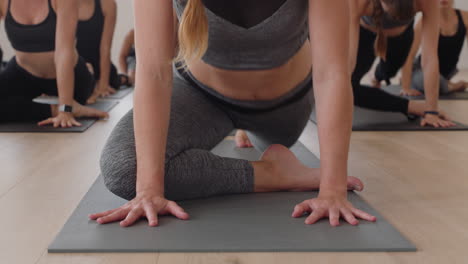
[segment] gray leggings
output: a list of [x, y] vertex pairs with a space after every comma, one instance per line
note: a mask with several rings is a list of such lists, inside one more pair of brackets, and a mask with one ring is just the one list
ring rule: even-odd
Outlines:
[[[253, 101], [235, 100], [224, 97], [208, 87], [202, 85], [195, 80], [182, 77], [178, 72], [174, 72], [174, 77], [170, 118], [165, 159], [165, 198], [172, 200], [181, 200], [199, 198], [223, 194], [248, 193], [254, 191], [254, 172], [250, 161], [221, 157], [213, 154], [209, 151], [235, 128], [246, 130], [252, 143], [258, 150], [263, 151], [271, 144], [281, 144], [289, 147], [295, 143], [305, 127], [312, 109], [312, 93], [310, 77], [287, 94], [274, 100], [262, 101]], [[136, 158], [133, 121], [133, 111], [129, 111], [120, 121], [111, 134], [104, 148], [100, 162], [102, 175], [108, 190], [128, 201], [136, 196]]]
[[[412, 88], [419, 91], [424, 94], [425, 90], [424, 89], [424, 75], [422, 69], [417, 69], [419, 70], [414, 71], [412, 77]], [[444, 76], [440, 75], [439, 88], [439, 94], [442, 95], [450, 94], [448, 84], [449, 82]]]
[[[419, 58], [417, 59], [416, 59], [413, 65], [412, 86], [412, 88], [419, 91], [424, 94], [424, 75], [421, 64], [421, 59]], [[442, 95], [446, 95], [450, 93], [449, 88], [449, 83], [451, 78], [455, 76], [458, 72], [458, 70], [456, 69], [447, 76], [440, 75], [439, 88], [439, 94]]]

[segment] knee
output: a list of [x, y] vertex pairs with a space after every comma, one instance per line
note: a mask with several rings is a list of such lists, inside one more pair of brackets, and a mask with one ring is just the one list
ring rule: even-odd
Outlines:
[[106, 143], [101, 155], [100, 161], [101, 173], [106, 187], [114, 194], [125, 199], [130, 200], [134, 198], [136, 194], [136, 153], [135, 148], [133, 128], [132, 111], [131, 111], [125, 116], [124, 116], [114, 129]]

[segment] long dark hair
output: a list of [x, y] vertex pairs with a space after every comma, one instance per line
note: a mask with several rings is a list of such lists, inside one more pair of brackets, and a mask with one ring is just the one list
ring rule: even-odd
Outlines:
[[386, 59], [387, 45], [387, 38], [383, 32], [383, 21], [385, 13], [382, 3], [383, 2], [389, 7], [388, 14], [393, 18], [397, 20], [408, 20], [414, 17], [415, 13], [414, 0], [371, 0], [373, 7], [373, 12], [372, 17], [378, 31], [377, 36], [374, 47], [376, 55], [385, 60]]

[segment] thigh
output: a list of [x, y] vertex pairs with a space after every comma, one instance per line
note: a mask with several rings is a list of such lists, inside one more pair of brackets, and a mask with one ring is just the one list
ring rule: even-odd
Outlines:
[[296, 142], [302, 133], [309, 119], [313, 107], [312, 94], [311, 96], [312, 90], [311, 88], [308, 93], [296, 101], [287, 105], [265, 113], [257, 113], [243, 114], [238, 117], [238, 127], [246, 130], [250, 140], [257, 150], [263, 151], [273, 144], [280, 144], [290, 148]]
[[81, 104], [85, 105], [87, 100], [91, 95], [95, 86], [95, 81], [92, 73], [88, 69], [84, 60], [80, 57], [74, 70], [74, 99]]
[[355, 67], [352, 78], [353, 82], [359, 83], [365, 74], [369, 72], [376, 58], [374, 49], [374, 45], [376, 37], [375, 33], [372, 32], [360, 26], [360, 32], [356, 62], [356, 66]]
[[41, 89], [35, 81], [35, 77], [30, 74], [16, 63], [16, 59], [12, 58], [7, 64], [0, 74], [0, 96], [5, 97], [22, 97], [31, 99], [38, 96], [42, 93]]
[[[181, 78], [175, 76], [173, 84], [169, 125], [166, 145], [165, 162], [169, 162], [172, 158], [189, 149], [201, 149], [210, 150], [224, 138], [234, 127], [227, 114], [213, 104], [210, 100]], [[101, 167], [104, 175], [114, 175], [109, 170], [125, 170], [128, 175], [136, 175], [136, 158], [133, 119], [133, 110], [130, 110], [120, 121], [114, 129], [105, 145], [101, 160]], [[115, 161], [115, 157], [122, 157], [123, 160]], [[120, 163], [114, 166], [114, 161]]]
[[412, 25], [409, 25], [407, 29], [401, 35], [396, 37], [388, 38], [388, 44], [386, 56], [386, 61], [381, 60], [378, 67], [386, 74], [385, 79], [389, 79], [395, 76], [398, 71], [402, 68], [406, 61], [410, 52], [414, 38], [414, 30]]

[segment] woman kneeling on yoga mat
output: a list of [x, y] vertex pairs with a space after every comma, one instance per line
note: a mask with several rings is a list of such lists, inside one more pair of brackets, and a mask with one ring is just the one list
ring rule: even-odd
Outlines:
[[[309, 225], [327, 216], [332, 226], [338, 226], [340, 216], [352, 225], [358, 224], [356, 217], [374, 222], [376, 218], [354, 207], [347, 199], [347, 189], [362, 190], [364, 186], [359, 179], [347, 176], [347, 166], [352, 120], [352, 94], [349, 64], [349, 10], [347, 0], [239, 0], [235, 1], [201, 0], [149, 1], [135, 0], [135, 31], [138, 68], [135, 95], [135, 108], [122, 119], [112, 133], [102, 153], [101, 170], [107, 188], [115, 194], [130, 201], [119, 208], [89, 216], [99, 223], [121, 221], [121, 226], [128, 226], [144, 215], [152, 227], [158, 224], [157, 215], [172, 214], [181, 219], [188, 219], [189, 215], [173, 201], [236, 193], [320, 190], [317, 198], [304, 201], [291, 208], [292, 217], [300, 217], [307, 212], [312, 212], [304, 222]], [[312, 64], [313, 68], [313, 88], [317, 105], [321, 160], [321, 169], [311, 169], [304, 166], [288, 148], [296, 142], [308, 121], [312, 107]], [[235, 128], [246, 130], [254, 146], [264, 153], [258, 162], [215, 156], [209, 151]], [[170, 67], [178, 47], [177, 66]], [[175, 41], [178, 27], [178, 45]]]
[[[78, 126], [81, 124], [74, 119], [81, 116], [94, 117], [107, 117], [107, 113], [83, 106], [94, 88], [94, 81], [83, 60], [78, 55], [75, 48], [75, 34], [78, 17], [78, 0], [63, 1], [55, 0], [0, 0], [0, 19], [5, 17], [5, 29], [10, 42], [15, 51], [15, 55], [0, 74], [0, 121], [46, 120], [39, 122], [39, 125], [52, 124], [56, 127], [65, 127]], [[60, 106], [52, 106], [35, 103], [31, 100], [41, 94], [58, 95]]]
[[[399, 112], [406, 114], [422, 116], [421, 125], [426, 125], [438, 127], [449, 127], [454, 125], [439, 108], [438, 99], [439, 63], [437, 57], [437, 41], [439, 17], [438, 0], [350, 0], [351, 10], [351, 46], [352, 66], [355, 70], [352, 77], [355, 105], [380, 111]], [[405, 63], [412, 45], [414, 32], [413, 27], [414, 18], [417, 12], [422, 12], [422, 22], [423, 26], [422, 39], [422, 67], [425, 74], [426, 102], [410, 101], [404, 98], [392, 95], [382, 90], [359, 84], [362, 78], [371, 68], [377, 55], [380, 60], [375, 72], [374, 86], [380, 87], [380, 82], [384, 80], [389, 84], [390, 78], [394, 77], [399, 70]], [[414, 91], [409, 90], [402, 93], [411, 95]]]
[[[448, 94], [463, 91], [468, 87], [468, 82], [464, 81], [452, 82], [451, 80], [457, 73], [457, 66], [465, 40], [468, 36], [467, 28], [468, 26], [468, 12], [454, 8], [454, 0], [440, 0], [440, 20], [438, 46], [439, 72], [440, 72], [439, 91], [440, 94]], [[424, 75], [421, 66], [421, 55], [414, 61], [415, 56], [420, 47], [422, 28], [422, 21], [419, 21], [415, 28], [415, 39], [409, 56], [402, 72], [402, 82], [403, 90], [410, 90], [412, 86], [416, 91], [413, 95], [421, 95], [424, 91]]]
[[79, 55], [83, 57], [86, 61], [92, 65], [96, 86], [92, 95], [88, 100], [88, 103], [95, 103], [98, 97], [104, 97], [114, 93], [119, 89], [121, 84], [120, 77], [118, 76], [116, 67], [111, 63], [111, 50], [117, 14], [117, 8], [115, 0], [79, 0], [79, 20], [77, 30], [77, 48]]

